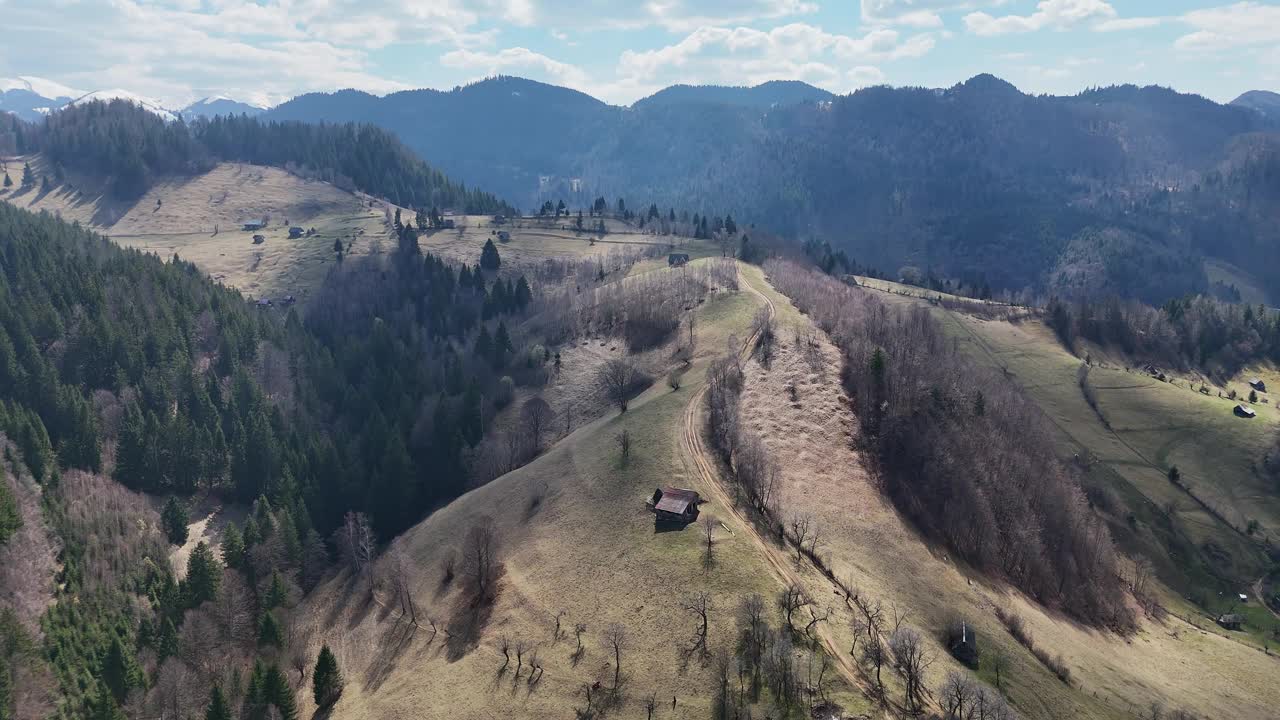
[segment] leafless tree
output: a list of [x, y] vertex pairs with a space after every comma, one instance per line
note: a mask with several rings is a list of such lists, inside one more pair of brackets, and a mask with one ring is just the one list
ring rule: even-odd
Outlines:
[[463, 551], [463, 571], [468, 580], [476, 605], [484, 604], [492, 600], [492, 594], [500, 569], [500, 561], [498, 557], [500, 548], [496, 530], [492, 519], [486, 516], [479, 516], [467, 533]]
[[562, 619], [566, 614], [565, 610], [561, 609], [557, 613], [554, 619], [554, 627], [552, 641], [553, 646], [562, 638]]
[[788, 629], [793, 628], [792, 618], [796, 611], [812, 603], [804, 589], [798, 583], [791, 583], [778, 594], [778, 604], [784, 615]]
[[713, 550], [714, 542], [714, 533], [716, 521], [715, 517], [708, 513], [701, 513], [699, 520], [704, 540], [705, 548], [705, 553], [704, 564], [709, 568], [714, 562]]
[[534, 453], [541, 451], [543, 434], [549, 429], [555, 418], [551, 405], [540, 396], [534, 396], [525, 401], [521, 409], [521, 421], [525, 429], [531, 436]]
[[628, 361], [624, 359], [610, 359], [601, 368], [598, 375], [598, 382], [605, 392], [607, 397], [618, 405], [620, 412], [625, 412], [637, 375], [635, 367]]
[[344, 517], [344, 521], [337, 533], [337, 543], [344, 560], [355, 573], [364, 574], [370, 567], [376, 551], [376, 537], [367, 516], [360, 512], [348, 512]]
[[442, 572], [441, 579], [441, 585], [446, 586], [450, 584], [456, 575], [456, 570], [457, 556], [452, 552], [448, 552], [444, 557], [441, 563]]
[[218, 593], [210, 605], [210, 609], [216, 622], [224, 649], [240, 643], [252, 636], [253, 602], [248, 589], [238, 572], [226, 572], [223, 577]]
[[574, 627], [576, 646], [574, 653], [570, 655], [575, 664], [580, 661], [585, 653], [585, 647], [582, 641], [582, 636], [588, 629], [586, 624], [580, 623], [576, 623]]
[[764, 368], [769, 368], [774, 355], [775, 343], [776, 338], [772, 314], [768, 307], [762, 307], [753, 318], [752, 330], [755, 340], [754, 351]]
[[797, 552], [797, 562], [803, 560], [803, 552], [810, 537], [812, 522], [811, 518], [806, 514], [795, 513], [792, 517], [790, 525], [793, 540], [795, 544]]
[[892, 633], [897, 633], [907, 619], [910, 615], [910, 611], [906, 608], [900, 609], [898, 605], [894, 604], [892, 607], [892, 618], [893, 620]]
[[621, 655], [628, 647], [628, 638], [625, 626], [619, 623], [613, 623], [606, 628], [605, 637], [606, 642], [613, 652], [614, 656], [614, 674], [613, 687], [615, 691], [620, 687], [621, 671]]
[[656, 691], [650, 693], [646, 700], [645, 707], [647, 715], [647, 720], [652, 720], [656, 707]]
[[814, 629], [818, 623], [825, 622], [829, 619], [832, 613], [832, 608], [828, 605], [824, 612], [820, 614], [815, 611], [812, 606], [807, 609], [810, 615], [810, 621], [805, 625], [804, 634], [816, 643], [816, 638], [813, 633]]
[[517, 660], [517, 664], [516, 677], [519, 677], [522, 671], [524, 661], [524, 657], [529, 648], [529, 644], [526, 640], [517, 638], [514, 643], [514, 648]]
[[890, 648], [893, 654], [897, 671], [902, 675], [905, 685], [905, 700], [907, 707], [914, 711], [918, 711], [922, 708], [925, 696], [925, 672], [933, 661], [919, 632], [909, 627], [901, 627], [890, 636]]
[[699, 622], [692, 650], [701, 650], [705, 653], [707, 649], [707, 638], [709, 626], [709, 614], [713, 607], [713, 601], [710, 593], [703, 591], [685, 598], [682, 604], [684, 609], [694, 615]]
[[939, 700], [947, 720], [967, 720], [973, 715], [974, 705], [978, 690], [977, 684], [967, 673], [953, 671], [948, 674], [944, 683], [939, 692]]
[[877, 695], [883, 696], [884, 688], [881, 673], [882, 668], [888, 659], [887, 651], [878, 634], [871, 634], [864, 645], [861, 658], [863, 663], [870, 665], [874, 668], [874, 676]]
[[679, 389], [681, 386], [681, 382], [682, 376], [677, 370], [673, 370], [668, 373], [667, 379], [667, 383], [670, 389], [674, 391]]
[[499, 639], [499, 647], [504, 657], [504, 661], [501, 670], [505, 670], [509, 665], [510, 659], [510, 652], [512, 645], [512, 641], [509, 635], [503, 634]]
[[397, 545], [391, 552], [386, 564], [387, 581], [395, 601], [399, 606], [402, 618], [408, 617], [414, 628], [419, 626], [416, 606], [410, 586], [410, 565], [402, 546]]
[[613, 438], [619, 449], [620, 457], [620, 462], [624, 467], [629, 463], [632, 444], [631, 437], [628, 430], [624, 429]]
[[1001, 648], [997, 647], [988, 653], [989, 666], [995, 676], [995, 684], [997, 689], [1002, 689], [1002, 676], [1008, 671], [1010, 664], [1010, 660], [1008, 654]]

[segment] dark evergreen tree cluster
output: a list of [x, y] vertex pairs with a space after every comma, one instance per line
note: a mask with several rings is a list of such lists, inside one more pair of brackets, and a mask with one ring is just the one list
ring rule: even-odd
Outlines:
[[185, 175], [204, 171], [220, 160], [286, 167], [306, 175], [330, 181], [347, 189], [357, 189], [404, 206], [453, 208], [470, 213], [514, 212], [512, 208], [491, 195], [453, 182], [425, 163], [389, 132], [368, 124], [314, 125], [295, 122], [266, 122], [245, 116], [202, 119], [190, 124], [166, 120], [125, 100], [80, 103], [49, 115], [40, 126], [0, 125], [0, 141], [28, 151], [39, 150], [60, 169], [74, 169], [107, 179], [113, 195], [129, 201], [144, 194], [155, 180], [165, 175]]

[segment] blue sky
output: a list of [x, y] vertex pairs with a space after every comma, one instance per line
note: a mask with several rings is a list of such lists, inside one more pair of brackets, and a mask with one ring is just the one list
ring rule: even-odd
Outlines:
[[303, 92], [354, 87], [378, 93], [417, 87], [447, 88], [495, 74], [519, 75], [575, 88], [623, 105], [673, 83], [753, 84], [774, 79], [800, 79], [842, 94], [870, 84], [948, 86], [984, 71], [1000, 75], [1026, 92], [1062, 94], [1120, 82], [1165, 85], [1226, 102], [1247, 89], [1280, 90], [1280, 1], [1102, 0], [373, 0], [0, 0], [0, 77], [35, 76], [79, 90], [124, 88], [176, 108], [202, 96], [223, 95], [269, 105]]

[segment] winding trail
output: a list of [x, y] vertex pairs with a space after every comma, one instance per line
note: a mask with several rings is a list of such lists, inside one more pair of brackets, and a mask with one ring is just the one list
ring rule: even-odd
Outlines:
[[[785, 548], [781, 549], [760, 535], [754, 521], [743, 514], [733, 499], [733, 495], [710, 457], [703, 440], [700, 410], [709, 387], [705, 382], [701, 389], [693, 395], [686, 409], [684, 419], [683, 443], [688, 456], [693, 460], [697, 473], [709, 491], [708, 495], [723, 508], [723, 512], [734, 518], [765, 559], [777, 580], [785, 586], [794, 584], [804, 587], [801, 579], [791, 566], [793, 558]], [[835, 640], [824, 623], [818, 623], [813, 629], [840, 673], [854, 688], [864, 689], [857, 668]], [[763, 300], [771, 318], [775, 317], [775, 307], [771, 298], [744, 280], [739, 267], [739, 284]], [[743, 356], [747, 356], [759, 336], [756, 331], [748, 338], [739, 352]]]

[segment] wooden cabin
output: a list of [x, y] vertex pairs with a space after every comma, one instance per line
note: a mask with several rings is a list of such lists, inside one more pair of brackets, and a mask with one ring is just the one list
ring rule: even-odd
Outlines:
[[260, 220], [255, 220], [244, 223], [243, 228], [244, 231], [251, 231], [249, 232], [260, 230], [267, 226], [267, 221], [264, 219]]
[[657, 522], [665, 522], [687, 524], [696, 521], [699, 513], [698, 505], [703, 502], [698, 492], [692, 490], [668, 487], [662, 487], [655, 490], [650, 502], [651, 508], [655, 514]]
[[301, 238], [304, 234], [304, 228], [297, 226], [293, 226], [289, 228], [289, 237], [292, 239]]
[[977, 666], [979, 659], [979, 653], [975, 630], [965, 621], [961, 620], [949, 626], [947, 641], [948, 649], [957, 660], [969, 666]]
[[1249, 381], [1250, 387], [1255, 390], [1259, 392], [1266, 392], [1266, 385], [1264, 381], [1259, 378], [1254, 378]]
[[689, 259], [689, 255], [685, 253], [671, 253], [668, 257], [669, 267], [675, 267], [682, 266], [688, 263]]
[[253, 244], [257, 245], [265, 243], [265, 236], [260, 234], [255, 234], [252, 238]]
[[1234, 414], [1239, 417], [1251, 419], [1256, 417], [1256, 411], [1242, 403], [1235, 405]]
[[1217, 620], [1218, 624], [1225, 629], [1238, 631], [1242, 629], [1244, 618], [1242, 615], [1233, 613], [1221, 615]]

